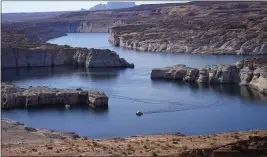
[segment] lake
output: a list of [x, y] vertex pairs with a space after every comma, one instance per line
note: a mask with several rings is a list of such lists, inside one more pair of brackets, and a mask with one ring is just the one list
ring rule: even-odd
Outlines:
[[[137, 135], [144, 135], [158, 133], [169, 133], [180, 132], [187, 135], [193, 135], [208, 134], [229, 131], [236, 131], [256, 129], [267, 129], [267, 97], [262, 96], [254, 90], [248, 87], [240, 87], [237, 85], [216, 85], [212, 86], [204, 85], [190, 84], [172, 81], [158, 80], [151, 80], [150, 75], [152, 68], [158, 68], [178, 64], [185, 64], [191, 67], [201, 67], [211, 64], [232, 64], [242, 59], [242, 56], [228, 55], [208, 55], [173, 53], [147, 52], [139, 52], [112, 46], [108, 41], [108, 34], [104, 33], [71, 33], [66, 36], [50, 40], [47, 42], [62, 45], [68, 45], [76, 47], [80, 47], [110, 49], [115, 51], [129, 62], [135, 64], [135, 69], [129, 69], [107, 68], [109, 69], [97, 68], [91, 69], [63, 66], [53, 68], [47, 67], [26, 68], [12, 69], [2, 69], [2, 81], [7, 81], [23, 87], [32, 86], [46, 86], [58, 88], [81, 88], [85, 90], [95, 90], [105, 92], [109, 98], [109, 108], [105, 110], [93, 110], [88, 107], [64, 108], [24, 109], [2, 110], [2, 117], [13, 119], [32, 127], [54, 129], [60, 131], [66, 131], [75, 132], [82, 136], [86, 136], [90, 138], [102, 138], [121, 137]], [[143, 116], [135, 116], [137, 110], [144, 112]]]

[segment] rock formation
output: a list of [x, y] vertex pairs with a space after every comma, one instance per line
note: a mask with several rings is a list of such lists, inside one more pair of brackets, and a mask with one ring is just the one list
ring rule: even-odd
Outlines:
[[62, 89], [50, 88], [46, 86], [36, 87], [21, 88], [9, 83], [1, 83], [1, 104], [2, 108], [12, 108], [27, 107], [50, 106], [55, 107], [59, 105], [88, 105], [93, 106], [97, 108], [102, 107], [108, 107], [108, 97], [103, 93], [98, 92], [94, 91], [85, 91], [81, 89], [75, 89], [77, 90], [69, 89]]
[[247, 85], [251, 86], [256, 89], [261, 93], [267, 95], [267, 57], [263, 58], [253, 59], [242, 60], [234, 65], [212, 65], [204, 67], [199, 69], [188, 67], [185, 65], [178, 64], [171, 67], [153, 69], [151, 73], [151, 79], [160, 78], [176, 80], [182, 80], [188, 82], [193, 82], [213, 84], [220, 83], [220, 84], [229, 83], [234, 83], [242, 85]]
[[[56, 34], [50, 32], [50, 29], [37, 29], [35, 33], [30, 34], [29, 27], [24, 28], [22, 27], [21, 29], [17, 28], [4, 28], [2, 34], [1, 61], [1, 68], [13, 68], [24, 67], [47, 66], [70, 65], [84, 66], [88, 68], [93, 67], [122, 67], [126, 68], [129, 67], [133, 69], [134, 65], [127, 62], [124, 58], [120, 58], [116, 52], [106, 49], [97, 49], [77, 48], [71, 47], [67, 45], [61, 46], [53, 44], [48, 44], [43, 43], [43, 40], [54, 36], [61, 35], [62, 32], [54, 33]], [[41, 40], [40, 37], [36, 33], [41, 33]], [[48, 34], [47, 36], [43, 36], [43, 34]], [[50, 34], [46, 32], [52, 33]]]
[[118, 54], [115, 53], [115, 52], [108, 49], [103, 49], [105, 50], [100, 49], [96, 49], [90, 48], [92, 49], [83, 49], [80, 51], [76, 51], [73, 57], [73, 62], [75, 65], [79, 65], [84, 66], [89, 68], [98, 67], [128, 67], [133, 68], [135, 64], [131, 64], [127, 62], [124, 58], [120, 58]]
[[106, 49], [95, 49], [77, 48], [73, 48], [69, 46], [59, 46], [47, 44], [48, 45], [42, 45], [38, 47], [27, 48], [26, 46], [24, 47], [12, 48], [14, 47], [3, 47], [1, 55], [1, 64], [2, 68], [11, 68], [26, 67], [47, 66], [70, 65], [75, 64], [73, 65], [88, 67], [86, 68], [97, 67], [123, 67], [127, 68], [128, 67], [133, 68], [134, 64], [128, 63], [124, 58], [120, 58], [118, 54], [113, 51]]
[[136, 6], [135, 2], [109, 2], [106, 4], [101, 4], [101, 3], [89, 9], [90, 10], [106, 10], [115, 9], [124, 8]]
[[150, 14], [150, 17], [146, 19], [140, 19], [134, 22], [130, 22], [126, 25], [115, 26], [110, 29], [109, 42], [117, 46], [124, 47], [136, 50], [145, 51], [173, 52], [190, 53], [228, 54], [239, 54], [252, 55], [267, 54], [267, 46], [266, 42], [267, 38], [266, 33], [267, 35], [267, 17], [266, 15], [267, 3], [234, 2], [216, 2], [212, 3], [208, 2], [190, 2], [192, 3], [182, 4], [180, 6], [166, 7], [160, 7], [154, 10], [156, 14]]
[[44, 42], [50, 38], [59, 36], [69, 32], [110, 32], [109, 42], [115, 45], [136, 50], [147, 51], [172, 52], [193, 53], [225, 54], [254, 55], [267, 54], [266, 36], [267, 16], [266, 18], [267, 2], [220, 2], [200, 2], [178, 3], [164, 4], [142, 5], [126, 8], [111, 10], [85, 11], [68, 12], [61, 14], [56, 17], [20, 23], [4, 23], [1, 28], [14, 28], [27, 30], [26, 34], [31, 37]]
[[[266, 36], [267, 16], [266, 18], [267, 2], [200, 2], [178, 3], [164, 4], [142, 5], [126, 8], [111, 10], [87, 11], [82, 11], [63, 13], [56, 17], [52, 18], [37, 20], [21, 23], [4, 23], [1, 28], [6, 28], [27, 29], [28, 35], [44, 42], [50, 38], [59, 36], [69, 32], [110, 32], [109, 41], [113, 44], [119, 46], [137, 50], [146, 51], [172, 52], [193, 53], [225, 54], [254, 55], [267, 54]], [[41, 32], [47, 29], [51, 30], [42, 33]]]

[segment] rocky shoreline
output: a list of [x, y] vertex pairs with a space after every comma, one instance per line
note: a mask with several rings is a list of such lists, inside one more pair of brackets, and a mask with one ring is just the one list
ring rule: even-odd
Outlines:
[[234, 65], [210, 65], [200, 69], [188, 67], [185, 65], [180, 64], [169, 67], [153, 69], [151, 73], [151, 79], [166, 79], [182, 81], [193, 83], [215, 84], [219, 84], [232, 83], [242, 85], [248, 85], [254, 88], [264, 95], [267, 95], [267, 57], [263, 57], [265, 58], [251, 59], [243, 60], [238, 62]]
[[95, 108], [104, 108], [108, 107], [108, 97], [104, 93], [93, 91], [87, 91], [80, 89], [62, 89], [50, 88], [46, 86], [31, 87], [25, 88], [21, 88], [12, 84], [8, 83], [1, 83], [1, 107], [4, 109], [22, 108], [39, 107], [45, 106], [46, 107], [54, 107], [68, 105], [68, 107], [80, 105], [86, 105], [91, 106]]
[[72, 132], [62, 132], [46, 129], [40, 129], [24, 126], [24, 124], [8, 119], [1, 119], [2, 131], [1, 147], [2, 147], [2, 156], [63, 156], [67, 155], [76, 156], [154, 156], [162, 156], [195, 157], [205, 156], [208, 157], [239, 157], [243, 156], [250, 157], [262, 157], [267, 155], [267, 130], [260, 130], [237, 132], [221, 133], [208, 135], [192, 136], [187, 136], [180, 134], [160, 134], [141, 136], [136, 136], [124, 138], [102, 139], [91, 139], [88, 137], [82, 137]]

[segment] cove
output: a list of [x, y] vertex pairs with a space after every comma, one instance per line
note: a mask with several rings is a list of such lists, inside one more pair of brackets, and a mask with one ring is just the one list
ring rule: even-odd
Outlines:
[[[2, 69], [2, 81], [7, 81], [23, 87], [32, 86], [46, 86], [58, 88], [78, 88], [101, 91], [105, 92], [109, 98], [109, 108], [106, 110], [93, 110], [87, 107], [65, 109], [63, 108], [50, 108], [25, 110], [19, 109], [2, 111], [2, 117], [16, 120], [32, 127], [54, 129], [60, 131], [70, 131], [91, 138], [102, 138], [121, 137], [137, 135], [144, 135], [158, 133], [168, 133], [179, 132], [189, 135], [211, 134], [212, 133], [257, 129], [267, 129], [267, 98], [249, 88], [236, 85], [218, 85], [210, 86], [180, 83], [172, 81], [156, 80], [151, 80], [150, 75], [151, 69], [169, 66], [176, 64], [185, 64], [191, 67], [197, 68], [212, 64], [232, 64], [242, 59], [242, 56], [226, 55], [210, 55], [154, 52], [139, 52], [112, 46], [108, 41], [108, 34], [104, 33], [70, 33], [66, 36], [57, 38], [47, 41], [50, 43], [80, 47], [110, 49], [116, 52], [128, 61], [135, 64], [135, 69], [119, 69], [115, 68], [105, 69], [100, 68], [90, 69], [63, 66], [51, 68], [45, 67], [10, 69]], [[134, 114], [138, 110], [145, 112], [143, 116], [139, 117]]]

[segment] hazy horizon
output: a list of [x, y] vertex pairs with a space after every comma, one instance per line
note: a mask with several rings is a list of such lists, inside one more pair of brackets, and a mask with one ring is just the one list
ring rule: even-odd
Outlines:
[[[2, 13], [16, 13], [43, 12], [62, 11], [76, 11], [82, 9], [80, 8], [87, 9], [88, 9], [96, 5], [101, 3], [103, 4], [107, 4], [107, 2], [113, 2], [111, 1], [2, 1]], [[131, 2], [135, 2], [137, 6], [138, 5], [143, 4], [150, 4], [169, 3], [177, 3], [188, 2], [186, 1], [129, 1]], [[128, 1], [120, 1], [123, 2], [130, 2]]]

